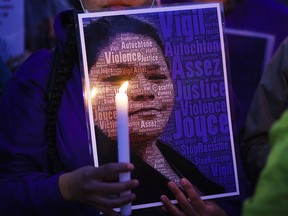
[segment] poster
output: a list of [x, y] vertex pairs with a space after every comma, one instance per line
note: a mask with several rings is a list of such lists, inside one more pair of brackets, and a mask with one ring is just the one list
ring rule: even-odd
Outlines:
[[140, 181], [140, 186], [135, 191], [137, 198], [132, 204], [133, 209], [144, 208], [161, 205], [159, 198], [164, 193], [173, 200], [173, 196], [169, 191], [166, 184], [171, 179], [178, 184], [180, 178], [185, 177], [191, 181], [204, 199], [208, 199], [239, 195], [239, 189], [231, 119], [231, 114], [222, 23], [222, 8], [220, 3], [190, 5], [120, 11], [112, 11], [82, 14], [78, 14], [80, 52], [82, 57], [84, 95], [87, 112], [87, 122], [95, 166], [110, 162], [117, 161], [117, 130], [115, 96], [124, 81], [128, 81], [129, 85], [127, 91], [129, 106], [130, 156], [136, 168], [131, 175]]
[[0, 0], [0, 56], [5, 62], [12, 58], [24, 54], [24, 30], [25, 32], [24, 23], [24, 0]]

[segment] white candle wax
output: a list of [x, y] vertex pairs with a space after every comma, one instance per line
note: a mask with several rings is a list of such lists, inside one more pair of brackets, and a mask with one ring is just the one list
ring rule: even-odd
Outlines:
[[[125, 92], [128, 85], [128, 81], [121, 86], [121, 87], [116, 95], [115, 99], [116, 101], [117, 123], [117, 133], [118, 139], [117, 137], [118, 145], [118, 161], [121, 162], [130, 162], [130, 155], [129, 134], [129, 130], [128, 109], [128, 98], [126, 93]], [[131, 214], [131, 203], [129, 203], [121, 207], [121, 215], [124, 216], [130, 216]], [[131, 180], [131, 176], [130, 172], [126, 172], [124, 173], [120, 173], [119, 176], [119, 181], [121, 182], [125, 182]], [[126, 191], [121, 194], [122, 195], [126, 195], [132, 192], [130, 191]]]

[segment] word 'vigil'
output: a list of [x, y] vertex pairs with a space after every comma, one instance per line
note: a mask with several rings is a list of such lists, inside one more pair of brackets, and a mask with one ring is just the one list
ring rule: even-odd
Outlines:
[[185, 37], [186, 42], [190, 42], [194, 40], [194, 36], [197, 35], [202, 35], [206, 33], [205, 24], [202, 10], [198, 10], [196, 11], [191, 11], [191, 13], [187, 14], [180, 14], [176, 12], [169, 12], [165, 14], [163, 13], [159, 13], [159, 18], [161, 26], [163, 37], [167, 38], [171, 38], [173, 33], [178, 37]]

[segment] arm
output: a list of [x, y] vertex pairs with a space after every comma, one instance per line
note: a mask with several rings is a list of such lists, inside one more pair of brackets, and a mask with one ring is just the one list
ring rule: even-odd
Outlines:
[[262, 77], [262, 78], [254, 96], [247, 118], [246, 123], [243, 148], [244, 146], [244, 151], [245, 161], [249, 177], [255, 184], [259, 173], [265, 164], [266, 159], [269, 152], [268, 136], [268, 132], [272, 124], [279, 118], [282, 113], [288, 106], [288, 97], [287, 93], [288, 85], [287, 81], [288, 77], [288, 38], [282, 44], [273, 57]]
[[119, 172], [133, 171], [134, 166], [125, 164], [110, 164], [98, 168], [92, 167], [83, 167], [67, 173], [59, 173], [55, 175], [50, 174], [48, 155], [46, 129], [47, 121], [46, 117], [47, 97], [47, 91], [49, 76], [49, 70], [51, 62], [51, 53], [48, 51], [41, 51], [25, 62], [21, 69], [15, 73], [9, 82], [6, 90], [0, 105], [0, 208], [1, 214], [8, 215], [66, 215], [81, 211], [79, 215], [83, 215], [86, 210], [93, 215], [97, 214], [97, 209], [112, 215], [120, 215], [112, 209], [133, 200], [135, 196], [132, 194], [128, 196], [119, 197], [115, 198], [115, 194], [134, 188], [139, 184], [135, 179], [125, 183], [117, 183], [115, 178]]
[[267, 160], [267, 162], [259, 178], [254, 196], [250, 199], [249, 199], [244, 203], [243, 216], [257, 216], [284, 215], [288, 214], [287, 204], [288, 200], [288, 184], [287, 186], [288, 178], [288, 160], [287, 156], [288, 148], [288, 138], [287, 134], [288, 126], [288, 112], [285, 113], [279, 122], [278, 122], [271, 128], [270, 135], [271, 151]]
[[[1, 145], [0, 152], [0, 167], [1, 183], [0, 188], [1, 212], [7, 212], [8, 215], [17, 215], [25, 214], [24, 209], [33, 209], [33, 213], [43, 214], [43, 209], [48, 209], [47, 214], [54, 214], [57, 209], [69, 208], [69, 205], [62, 198], [57, 186], [59, 175], [51, 176], [48, 173], [48, 165], [46, 131], [45, 127], [47, 122], [45, 110], [47, 104], [46, 93], [49, 77], [49, 70], [52, 56], [50, 52], [45, 50], [33, 55], [18, 71], [14, 73], [8, 83], [0, 105], [0, 141]], [[54, 210], [48, 206], [55, 206]]]

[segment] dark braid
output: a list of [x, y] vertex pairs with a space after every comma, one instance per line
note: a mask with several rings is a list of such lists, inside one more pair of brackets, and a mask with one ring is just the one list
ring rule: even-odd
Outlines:
[[48, 142], [49, 140], [48, 149], [48, 155], [50, 160], [51, 168], [52, 173], [56, 173], [60, 171], [65, 169], [59, 158], [56, 145], [56, 125], [58, 113], [58, 110], [60, 106], [64, 88], [68, 79], [72, 76], [73, 67], [78, 59], [77, 45], [74, 20], [73, 14], [65, 18], [61, 19], [61, 23], [67, 27], [67, 39], [62, 52], [57, 49], [54, 51], [53, 68], [51, 71], [51, 75], [52, 77], [50, 83], [49, 101], [47, 110], [48, 124], [47, 130], [48, 134]]

